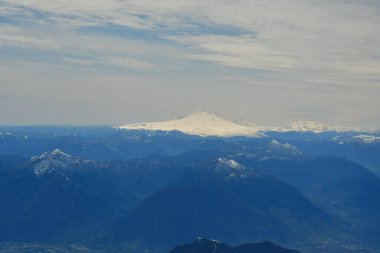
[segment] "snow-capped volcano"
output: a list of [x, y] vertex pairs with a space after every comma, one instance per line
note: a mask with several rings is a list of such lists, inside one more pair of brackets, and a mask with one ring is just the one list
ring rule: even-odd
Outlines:
[[186, 117], [161, 122], [141, 123], [120, 126], [117, 128], [129, 130], [172, 131], [176, 130], [191, 135], [228, 137], [237, 136], [260, 137], [266, 136], [264, 132], [312, 132], [316, 133], [331, 132], [367, 132], [374, 131], [374, 129], [366, 129], [354, 127], [350, 127], [330, 126], [320, 122], [308, 120], [294, 122], [282, 127], [270, 127], [255, 125], [243, 125], [223, 119], [211, 113], [202, 111], [200, 112], [196, 112]]
[[230, 121], [228, 121], [208, 112], [195, 112], [189, 116], [177, 119], [160, 122], [146, 123], [135, 124], [120, 126], [119, 129], [136, 130], [154, 130], [171, 131], [175, 130], [180, 131], [187, 134], [203, 136], [218, 136], [223, 137], [240, 136], [261, 137], [262, 135], [257, 128], [253, 127], [240, 125]]

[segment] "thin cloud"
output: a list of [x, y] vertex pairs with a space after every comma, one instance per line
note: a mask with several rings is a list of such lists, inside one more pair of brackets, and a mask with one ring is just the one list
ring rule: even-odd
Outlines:
[[[378, 31], [380, 20], [378, 6], [372, 4], [348, 3], [339, 0], [318, 2], [314, 1], [299, 1], [295, 0], [266, 2], [241, 0], [235, 3], [215, 1], [204, 2], [199, 0], [191, 1], [149, 1], [145, 0], [132, 2], [117, 1], [83, 0], [70, 4], [65, 1], [22, 0], [16, 1], [2, 1], [5, 5], [1, 12], [11, 17], [15, 15], [15, 9], [23, 10], [25, 20], [31, 20], [35, 22], [50, 21], [63, 29], [76, 29], [90, 26], [99, 27], [113, 25], [139, 30], [153, 31], [157, 36], [174, 41], [191, 52], [184, 55], [183, 59], [193, 59], [212, 62], [230, 67], [274, 70], [291, 69], [297, 71], [305, 69], [334, 69], [354, 74], [365, 74], [369, 72], [378, 76], [380, 70], [376, 71], [378, 63], [373, 61], [368, 67], [368, 58], [378, 55], [377, 49], [380, 39]], [[217, 27], [230, 27], [242, 33], [241, 35], [214, 35], [212, 29], [206, 29], [210, 26]], [[19, 44], [29, 42], [21, 37], [13, 38]], [[183, 34], [192, 30], [203, 33], [199, 35]], [[31, 44], [38, 44], [38, 40], [30, 40]], [[44, 45], [44, 40], [39, 43]]]
[[[296, 104], [302, 106], [308, 103], [320, 103], [319, 95], [333, 102], [321, 106], [320, 114], [324, 107], [375, 108], [380, 106], [378, 100], [371, 94], [378, 94], [380, 75], [380, 3], [374, 0], [353, 1], [337, 0], [275, 0], [271, 1], [243, 0], [230, 1], [224, 0], [175, 0], [141, 0], [137, 1], [101, 0], [79, 0], [74, 2], [63, 0], [48, 1], [42, 0], [0, 0], [0, 14], [2, 22], [0, 26], [0, 49], [7, 57], [0, 64], [17, 71], [18, 65], [14, 62], [31, 61], [54, 65], [63, 65], [80, 70], [93, 68], [94, 72], [111, 68], [129, 70], [140, 77], [147, 76], [155, 80], [158, 75], [163, 83], [171, 83], [178, 90], [176, 97], [185, 96], [195, 87], [207, 94], [202, 101], [208, 103], [220, 81], [221, 76], [240, 77], [230, 80], [228, 92], [242, 93], [258, 89], [282, 96], [282, 90], [289, 89], [288, 95], [295, 99], [292, 92], [297, 92], [306, 103]], [[36, 57], [24, 58], [32, 54], [16, 54], [10, 57], [14, 48], [35, 51]], [[355, 101], [358, 91], [363, 92], [361, 101], [367, 105], [351, 105], [349, 101]], [[244, 106], [256, 103], [266, 103], [259, 96], [259, 102], [248, 99]], [[279, 107], [286, 108], [288, 101], [277, 101]], [[259, 108], [272, 106], [271, 113], [276, 111], [275, 105], [264, 105]], [[235, 92], [230, 86], [241, 84]], [[220, 91], [220, 97], [232, 97]], [[233, 98], [231, 103], [240, 103], [237, 98]], [[163, 96], [162, 101], [167, 101], [170, 95]], [[225, 79], [222, 83], [226, 87], [229, 80]], [[216, 101], [212, 108], [219, 108]], [[361, 119], [363, 114], [355, 116]], [[365, 114], [370, 118], [372, 113]]]
[[148, 62], [128, 57], [111, 56], [113, 57], [108, 57], [95, 59], [75, 58], [66, 57], [64, 60], [65, 62], [77, 65], [113, 65], [122, 67], [128, 69], [133, 69], [142, 71], [143, 70], [151, 70], [160, 68], [162, 66], [152, 64]]
[[55, 49], [58, 47], [57, 44], [52, 41], [49, 36], [29, 36], [26, 31], [25, 33], [21, 27], [16, 26], [12, 25], [0, 25], [0, 47], [19, 47], [26, 48], [51, 49]]

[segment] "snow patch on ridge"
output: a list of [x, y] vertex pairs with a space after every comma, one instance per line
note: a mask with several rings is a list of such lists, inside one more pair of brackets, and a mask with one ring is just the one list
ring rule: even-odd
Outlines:
[[215, 172], [216, 172], [223, 175], [227, 178], [242, 178], [246, 177], [247, 169], [246, 167], [240, 164], [234, 160], [225, 158], [217, 158], [217, 163], [215, 167]]
[[234, 169], [239, 170], [243, 169], [244, 167], [234, 160], [230, 159], [222, 158], [218, 158], [218, 166], [223, 166]]

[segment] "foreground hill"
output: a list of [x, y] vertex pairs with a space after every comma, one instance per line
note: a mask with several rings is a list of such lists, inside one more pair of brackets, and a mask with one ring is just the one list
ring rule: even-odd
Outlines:
[[313, 241], [319, 234], [327, 235], [334, 231], [335, 222], [290, 185], [269, 176], [258, 175], [233, 161], [225, 159], [219, 159], [218, 161], [202, 168], [177, 183], [156, 192], [142, 202], [131, 212], [112, 227], [101, 240], [107, 242], [126, 244], [142, 243], [165, 249], [198, 236], [209, 237], [233, 243], [242, 243], [254, 240], [262, 240], [269, 239], [281, 242]]
[[0, 184], [0, 200], [2, 204], [0, 208], [0, 240], [14, 242], [37, 242], [41, 241], [48, 242], [54, 241], [59, 242], [72, 241], [101, 228], [120, 217], [131, 209], [138, 200], [120, 185], [116, 184], [114, 179], [108, 176], [102, 168], [95, 162], [68, 155], [59, 150], [55, 150], [33, 158], [28, 162], [18, 167], [3, 169]]
[[380, 179], [373, 173], [363, 166], [347, 160], [341, 157], [331, 156], [327, 156], [295, 161], [287, 161], [269, 160], [262, 162], [249, 161], [243, 160], [246, 164], [254, 167], [256, 171], [263, 173], [269, 173], [279, 179], [291, 184], [316, 204], [321, 207], [327, 212], [335, 215], [349, 222], [351, 227], [351, 234], [357, 241], [366, 242], [366, 244], [374, 244], [380, 246], [378, 239], [380, 236], [380, 229], [378, 225], [380, 224]]

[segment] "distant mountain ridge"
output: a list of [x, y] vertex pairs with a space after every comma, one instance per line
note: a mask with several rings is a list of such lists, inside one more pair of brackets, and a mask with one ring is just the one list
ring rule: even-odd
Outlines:
[[226, 120], [209, 112], [199, 111], [185, 117], [177, 119], [158, 122], [139, 123], [119, 126], [117, 128], [128, 130], [168, 131], [178, 131], [192, 135], [207, 136], [230, 137], [236, 136], [259, 137], [265, 136], [265, 132], [271, 131], [278, 132], [311, 132], [315, 133], [330, 132], [368, 132], [375, 131], [375, 129], [366, 129], [355, 127], [350, 127], [330, 126], [320, 122], [308, 120], [294, 122], [283, 127], [270, 127], [254, 125], [243, 125]]

